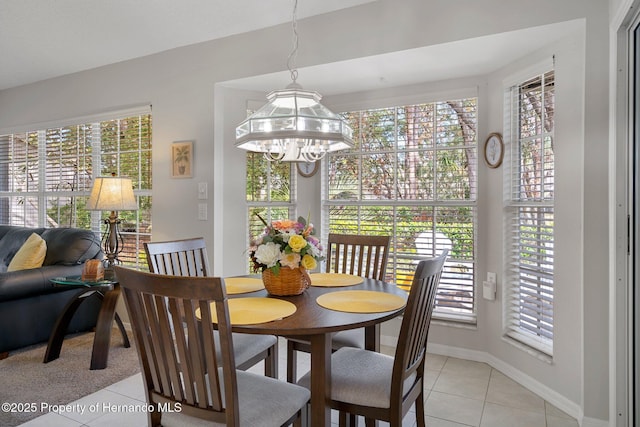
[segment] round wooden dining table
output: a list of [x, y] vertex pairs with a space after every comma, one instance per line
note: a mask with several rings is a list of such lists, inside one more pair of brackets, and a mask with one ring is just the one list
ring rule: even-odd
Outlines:
[[284, 318], [264, 323], [236, 325], [232, 325], [232, 331], [237, 332], [259, 334], [267, 334], [308, 340], [311, 345], [311, 407], [310, 418], [312, 427], [331, 425], [329, 402], [331, 392], [331, 334], [339, 331], [360, 328], [365, 328], [365, 347], [370, 350], [379, 351], [379, 330], [380, 324], [403, 313], [404, 306], [389, 311], [368, 313], [355, 313], [324, 308], [316, 302], [318, 296], [331, 292], [361, 290], [373, 291], [400, 296], [406, 299], [407, 293], [393, 285], [381, 281], [365, 278], [362, 283], [350, 286], [330, 287], [310, 286], [302, 295], [292, 296], [271, 296], [264, 290], [240, 294], [229, 295], [229, 298], [256, 297], [277, 298], [293, 303], [297, 309], [294, 313]]

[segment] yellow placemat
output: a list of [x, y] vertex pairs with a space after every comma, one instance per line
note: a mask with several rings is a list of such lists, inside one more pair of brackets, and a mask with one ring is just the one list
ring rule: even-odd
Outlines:
[[230, 277], [224, 279], [227, 294], [231, 295], [236, 294], [248, 293], [253, 292], [264, 289], [264, 285], [262, 279], [256, 278], [234, 277]]
[[[246, 325], [264, 323], [284, 318], [296, 312], [296, 306], [290, 302], [278, 299], [271, 298], [251, 297], [245, 298], [236, 298], [228, 300], [228, 305], [231, 324], [240, 325]], [[217, 324], [217, 316], [212, 302], [212, 321]], [[196, 317], [200, 318], [200, 308], [195, 311]]]
[[403, 307], [406, 303], [406, 299], [398, 295], [390, 294], [383, 292], [363, 290], [349, 290], [345, 291], [340, 291], [332, 292], [321, 295], [316, 299], [317, 303], [323, 307], [337, 311], [357, 313], [374, 313], [395, 310]]
[[334, 273], [314, 273], [310, 274], [311, 282], [311, 286], [326, 287], [333, 287], [350, 286], [359, 284], [363, 283], [364, 279], [362, 277], [348, 274]]

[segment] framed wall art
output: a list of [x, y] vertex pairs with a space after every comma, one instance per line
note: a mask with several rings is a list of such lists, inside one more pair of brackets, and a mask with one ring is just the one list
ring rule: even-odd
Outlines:
[[179, 141], [173, 143], [171, 147], [172, 178], [191, 178], [193, 175], [193, 141]]

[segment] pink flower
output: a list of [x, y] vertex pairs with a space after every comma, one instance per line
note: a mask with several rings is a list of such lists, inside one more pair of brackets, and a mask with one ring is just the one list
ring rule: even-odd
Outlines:
[[288, 253], [290, 254], [285, 254], [281, 256], [280, 261], [280, 263], [283, 267], [296, 268], [300, 265], [301, 258], [299, 253]]

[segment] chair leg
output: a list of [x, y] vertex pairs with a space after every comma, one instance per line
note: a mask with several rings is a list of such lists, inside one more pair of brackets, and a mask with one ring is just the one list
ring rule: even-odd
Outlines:
[[296, 351], [294, 348], [294, 344], [289, 340], [287, 340], [287, 359], [286, 357], [287, 365], [287, 382], [291, 383], [295, 383], [297, 380], [297, 356]]
[[426, 422], [425, 419], [424, 396], [424, 392], [421, 392], [417, 397], [416, 401], [415, 402], [415, 408], [417, 424], [417, 427], [425, 427]]
[[295, 419], [293, 423], [293, 427], [306, 427], [303, 423], [303, 418], [302, 409], [300, 414], [298, 418]]
[[264, 368], [265, 376], [277, 379], [278, 377], [278, 345], [277, 343], [272, 347], [270, 348], [264, 362]]
[[162, 414], [159, 409], [159, 408], [158, 404], [154, 405], [155, 409], [154, 411], [149, 411], [147, 416], [148, 420], [148, 426], [151, 427], [161, 427], [161, 422]]
[[301, 409], [299, 418], [296, 419], [293, 424], [293, 427], [309, 427], [310, 425], [309, 414], [309, 403], [306, 403]]

